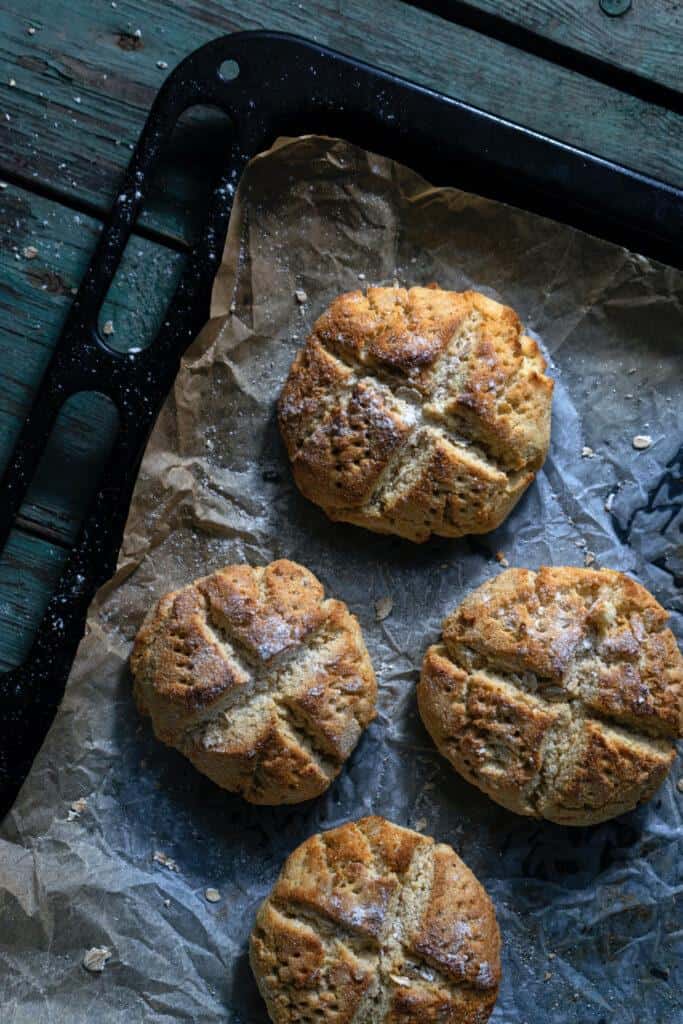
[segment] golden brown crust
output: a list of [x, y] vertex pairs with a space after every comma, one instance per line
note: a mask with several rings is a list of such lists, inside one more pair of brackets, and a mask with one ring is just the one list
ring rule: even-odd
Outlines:
[[135, 697], [140, 711], [151, 716], [156, 737], [184, 753], [196, 767], [222, 787], [242, 794], [248, 801], [265, 804], [293, 803], [319, 795], [331, 784], [354, 747], [364, 727], [375, 717], [376, 681], [358, 623], [342, 602], [324, 598], [323, 587], [313, 574], [295, 563], [280, 559], [261, 569], [243, 565], [229, 566], [163, 597], [149, 614], [137, 636], [131, 658]]
[[667, 613], [645, 588], [623, 574], [608, 570], [542, 567], [538, 572], [512, 568], [473, 591], [443, 623], [443, 643], [428, 648], [417, 692], [420, 713], [437, 746], [459, 773], [509, 810], [566, 824], [585, 825], [609, 819], [650, 798], [664, 779], [675, 756], [674, 739], [683, 735], [683, 660], [670, 630], [666, 628]]
[[501, 523], [542, 466], [549, 443], [552, 382], [545, 374], [546, 364], [535, 342], [526, 336], [514, 311], [475, 292], [452, 293], [435, 287], [375, 288], [340, 295], [318, 319], [304, 348], [297, 354], [279, 400], [279, 422], [299, 489], [333, 518], [423, 542], [433, 533], [452, 537], [489, 531]]
[[500, 938], [493, 907], [483, 887], [450, 847], [378, 817], [369, 817], [311, 837], [291, 854], [272, 890], [258, 912], [250, 944], [250, 963], [274, 1024], [437, 1024], [484, 1024], [493, 1009], [500, 981]]

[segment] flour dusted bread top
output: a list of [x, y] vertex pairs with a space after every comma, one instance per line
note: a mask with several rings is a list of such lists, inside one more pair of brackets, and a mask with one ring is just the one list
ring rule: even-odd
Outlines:
[[474, 291], [457, 293], [434, 287], [374, 288], [340, 295], [316, 322], [306, 344], [294, 360], [279, 402], [279, 421], [297, 485], [305, 496], [322, 507], [330, 517], [421, 542], [433, 534], [453, 537], [492, 530], [504, 519], [543, 464], [549, 443], [552, 382], [545, 374], [546, 364], [535, 342], [524, 334], [516, 312]]
[[484, 888], [450, 847], [379, 817], [368, 817], [310, 837], [290, 855], [273, 889], [259, 910], [250, 943], [250, 963], [274, 1024], [485, 1024], [495, 1003], [500, 979], [500, 939], [493, 906]]
[[362, 731], [375, 715], [376, 681], [357, 620], [339, 600], [325, 599], [322, 585], [310, 571], [290, 561], [279, 560], [263, 568], [231, 565], [163, 597], [149, 614], [137, 636], [131, 660], [136, 701], [142, 713], [150, 715], [157, 738], [183, 752], [197, 768], [225, 788], [259, 804], [291, 803], [317, 796], [327, 788], [354, 747]]
[[675, 755], [674, 740], [683, 733], [683, 659], [667, 623], [667, 613], [645, 588], [621, 573], [608, 570], [543, 567], [538, 572], [512, 568], [473, 591], [443, 623], [443, 642], [428, 648], [417, 693], [420, 713], [436, 744], [460, 774], [504, 806], [520, 814], [544, 817], [563, 824], [586, 825], [609, 819], [650, 798], [666, 776]]

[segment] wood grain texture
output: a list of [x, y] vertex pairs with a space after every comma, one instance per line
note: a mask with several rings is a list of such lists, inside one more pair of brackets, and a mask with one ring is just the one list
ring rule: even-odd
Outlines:
[[[56, 341], [69, 305], [99, 235], [100, 222], [11, 185], [0, 192], [0, 362], [0, 472], [4, 468]], [[110, 416], [104, 403], [80, 396], [64, 411], [63, 422], [54, 438], [51, 451], [22, 508], [20, 521], [38, 528], [42, 534], [62, 543], [73, 542], [79, 516], [78, 499], [84, 496], [87, 481], [71, 484], [68, 478], [92, 474], [97, 450], [111, 441]], [[115, 332], [108, 340], [123, 350], [153, 339], [185, 256], [133, 235], [105, 303], [102, 320], [111, 319]]]
[[14, 528], [0, 556], [0, 672], [19, 665], [28, 653], [34, 636], [68, 555], [68, 549], [30, 535], [19, 529]]
[[[241, 0], [122, 0], [117, 4], [79, 2], [75, 18], [73, 0], [34, 0], [29, 19], [38, 31], [28, 35], [29, 20], [22, 0], [7, 0], [0, 12], [0, 53], [9, 75], [0, 84], [0, 108], [10, 119], [0, 121], [0, 169], [77, 199], [93, 212], [107, 209], [164, 72], [156, 65], [160, 60], [171, 68], [194, 47], [227, 32], [265, 27], [301, 34], [583, 148], [673, 183], [683, 183], [683, 119], [624, 94], [394, 0], [308, 0], [304, 3], [274, 0], [266, 5], [246, 4]], [[179, 142], [178, 167], [157, 190], [142, 219], [175, 239], [188, 235], [183, 211], [194, 189], [187, 184], [191, 167], [205, 174], [207, 161], [220, 152], [209, 133], [189, 125], [187, 143]]]
[[59, 413], [33, 479], [28, 489], [17, 519], [19, 526], [55, 543], [70, 545], [76, 542], [81, 524], [100, 483], [107, 459], [115, 440], [118, 426], [118, 414], [114, 405], [107, 397], [96, 392], [83, 392], [68, 398]]
[[[4, 468], [56, 341], [69, 305], [98, 238], [101, 224], [96, 220], [11, 185], [0, 192], [0, 472]], [[110, 405], [100, 396], [86, 393], [75, 396], [62, 410], [41, 463], [20, 510], [16, 528], [0, 556], [0, 670], [19, 664], [26, 653], [68, 553], [68, 546], [74, 542], [88, 502], [95, 489], [101, 467], [114, 436], [115, 422]], [[104, 306], [102, 320], [111, 319], [116, 330], [109, 340], [122, 351], [153, 338], [185, 257], [164, 247], [133, 235]]]
[[505, 19], [516, 26], [525, 28], [543, 37], [637, 74], [644, 78], [678, 90], [683, 89], [683, 64], [681, 60], [681, 42], [683, 38], [683, 4], [672, 0], [650, 3], [634, 2], [624, 17], [609, 17], [603, 13], [597, 0], [566, 0], [561, 4], [551, 0], [535, 0], [521, 4], [515, 0], [467, 0], [468, 6]]

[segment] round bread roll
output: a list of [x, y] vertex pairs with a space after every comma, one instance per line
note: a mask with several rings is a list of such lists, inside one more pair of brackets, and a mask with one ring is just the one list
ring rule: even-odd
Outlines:
[[304, 348], [296, 356], [279, 401], [279, 423], [299, 490], [332, 518], [420, 542], [435, 534], [450, 537], [487, 532], [501, 524], [541, 467], [549, 445], [552, 381], [544, 374], [546, 364], [535, 342], [524, 334], [516, 312], [474, 291], [457, 293], [433, 287], [374, 288], [340, 295], [318, 319]]
[[195, 767], [221, 786], [256, 804], [296, 803], [319, 795], [329, 787], [357, 742], [363, 729], [375, 716], [376, 680], [357, 620], [339, 600], [325, 599], [322, 585], [312, 573], [296, 563], [281, 559], [263, 568], [231, 565], [163, 597], [148, 615], [137, 636], [131, 659], [135, 698], [141, 713], [150, 715], [156, 736], [188, 757]]
[[487, 893], [451, 847], [377, 817], [368, 817], [310, 837], [290, 855], [272, 891], [259, 910], [250, 943], [250, 962], [272, 1021], [276, 1024], [467, 1024], [485, 1024], [496, 1000], [500, 978], [500, 938], [494, 910]]
[[668, 615], [646, 589], [618, 571], [544, 567], [537, 572], [511, 568], [473, 591], [443, 623], [443, 643], [428, 648], [417, 692], [420, 714], [438, 749], [462, 776], [503, 806], [519, 814], [545, 818], [564, 825], [590, 825], [612, 818], [649, 799], [664, 779], [675, 756], [674, 738], [681, 736], [683, 660], [667, 623]]

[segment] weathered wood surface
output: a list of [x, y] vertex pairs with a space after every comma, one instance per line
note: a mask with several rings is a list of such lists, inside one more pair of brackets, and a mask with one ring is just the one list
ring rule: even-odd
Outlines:
[[624, 16], [610, 17], [603, 13], [597, 0], [566, 0], [560, 4], [555, 0], [537, 0], [521, 3], [517, 0], [467, 0], [467, 6], [507, 20], [513, 25], [527, 29], [542, 37], [636, 74], [647, 80], [678, 90], [683, 90], [683, 60], [681, 54], [681, 41], [683, 37], [683, 4], [675, 1], [634, 2]]
[[[108, 207], [146, 114], [165, 73], [159, 61], [172, 68], [191, 49], [219, 35], [241, 29], [267, 28], [296, 32], [611, 159], [626, 162], [641, 171], [677, 183], [683, 182], [683, 134], [680, 117], [458, 26], [396, 0], [315, 0], [301, 3], [279, 0], [263, 4], [232, 0], [122, 0], [114, 7], [105, 0], [36, 0], [28, 10], [22, 0], [6, 0], [0, 13], [0, 55], [7, 74], [0, 82], [0, 108], [10, 120], [0, 123], [0, 169], [79, 201], [94, 213]], [[144, 215], [145, 223], [176, 238], [185, 232], [179, 211], [188, 203], [188, 166], [202, 167], [212, 150], [205, 140], [204, 152], [160, 190]], [[198, 131], [186, 149], [191, 152], [202, 136]]]
[[[94, 249], [101, 227], [98, 221], [10, 184], [0, 192], [0, 330], [0, 472], [4, 465], [30, 405], [35, 389], [51, 353], [78, 284]], [[112, 345], [124, 349], [151, 340], [165, 308], [167, 296], [172, 292], [183, 256], [160, 245], [133, 235], [102, 311], [101, 321], [111, 320], [115, 333], [108, 338]]]
[[[263, 27], [297, 33], [639, 170], [678, 184], [683, 183], [683, 118], [395, 0], [271, 0], [266, 5], [235, 0], [63, 0], [4, 0], [0, 9], [0, 179], [10, 183], [0, 194], [0, 467], [7, 458], [100, 229], [99, 218], [111, 202], [154, 95], [167, 72], [193, 48], [223, 33]], [[25, 651], [31, 625], [38, 622], [69, 544], [73, 542], [102, 449], [112, 437], [105, 404], [81, 395], [66, 413], [21, 511], [20, 526], [0, 559], [0, 667], [18, 663]], [[142, 220], [142, 229], [172, 248], [135, 237], [102, 318], [115, 322], [114, 342], [125, 348], [151, 335], [174, 285], [180, 258], [176, 251], [197, 229], [207, 179], [220, 162], [224, 127], [219, 116], [195, 111], [181, 130]], [[468, 0], [470, 6], [498, 14], [551, 39], [572, 45], [667, 86], [681, 87], [681, 4], [635, 4], [623, 19], [609, 19], [600, 13], [597, 0], [572, 0], [560, 6], [539, 0], [518, 5], [510, 0]], [[28, 245], [39, 250], [34, 260], [20, 255]]]
[[[100, 231], [100, 222], [12, 185], [0, 191], [0, 471], [4, 468], [58, 335], [73, 293], [88, 262]], [[37, 620], [55, 580], [46, 570], [35, 571], [34, 556], [46, 564], [75, 539], [84, 509], [97, 481], [99, 468], [114, 435], [115, 421], [110, 408], [100, 395], [84, 394], [75, 396], [62, 411], [37, 474], [22, 506], [18, 522], [23, 530], [30, 530], [52, 544], [21, 545], [21, 533], [11, 552], [11, 572], [7, 564], [7, 551], [0, 558], [0, 667], [22, 648], [15, 634], [18, 628]], [[144, 344], [154, 336], [184, 257], [168, 248], [133, 235], [102, 311], [102, 321], [111, 320], [115, 331], [109, 342], [122, 349]], [[21, 572], [21, 552], [27, 553], [26, 572]]]
[[44, 612], [67, 555], [67, 549], [30, 535], [16, 528], [11, 534], [0, 559], [0, 672], [20, 664], [28, 652], [32, 638]]

